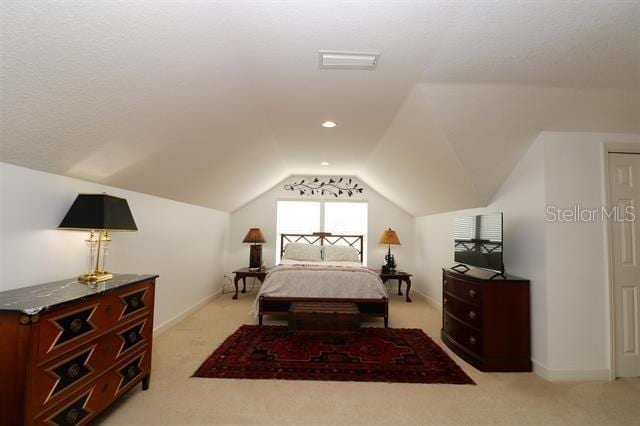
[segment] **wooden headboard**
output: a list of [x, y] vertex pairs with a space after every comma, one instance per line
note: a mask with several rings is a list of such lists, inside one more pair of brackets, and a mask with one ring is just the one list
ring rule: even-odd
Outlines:
[[363, 235], [342, 235], [319, 232], [311, 234], [281, 234], [280, 257], [283, 256], [286, 244], [291, 243], [303, 243], [322, 246], [325, 245], [330, 245], [349, 246], [355, 248], [358, 253], [361, 262], [363, 262]]

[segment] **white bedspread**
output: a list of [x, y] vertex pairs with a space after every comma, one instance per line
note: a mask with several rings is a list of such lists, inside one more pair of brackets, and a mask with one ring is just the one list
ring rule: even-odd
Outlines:
[[313, 297], [336, 298], [356, 298], [377, 299], [388, 298], [387, 292], [378, 274], [374, 271], [354, 262], [300, 262], [288, 261], [287, 264], [277, 266], [268, 273], [257, 295], [256, 304], [261, 296], [282, 297]]

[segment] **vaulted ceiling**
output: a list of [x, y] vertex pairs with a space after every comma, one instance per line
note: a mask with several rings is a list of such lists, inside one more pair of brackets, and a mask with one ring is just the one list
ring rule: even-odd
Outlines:
[[[1, 88], [0, 161], [116, 186], [231, 212], [291, 174], [356, 174], [408, 212], [417, 215], [485, 205], [540, 130], [640, 132], [640, 2], [405, 2], [106, 2], [40, 3], [4, 1], [1, 7]], [[318, 50], [370, 51], [382, 53], [376, 71], [323, 70], [318, 67]], [[339, 123], [333, 130], [319, 126], [327, 118]]]

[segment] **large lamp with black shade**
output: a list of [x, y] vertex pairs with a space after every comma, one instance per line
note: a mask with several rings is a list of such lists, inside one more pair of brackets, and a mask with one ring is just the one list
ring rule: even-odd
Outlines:
[[74, 230], [86, 230], [91, 232], [88, 241], [92, 253], [94, 244], [97, 244], [97, 248], [93, 270], [79, 277], [80, 282], [94, 282], [107, 280], [113, 278], [112, 274], [103, 270], [104, 262], [102, 268], [100, 262], [101, 250], [104, 251], [102, 246], [110, 241], [109, 231], [137, 231], [137, 227], [126, 199], [104, 194], [79, 194], [57, 229]]

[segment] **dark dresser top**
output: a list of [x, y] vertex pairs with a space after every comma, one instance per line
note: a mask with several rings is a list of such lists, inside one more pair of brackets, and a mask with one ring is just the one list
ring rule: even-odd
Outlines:
[[528, 283], [529, 280], [516, 276], [509, 274], [505, 274], [505, 278], [497, 277], [491, 280], [490, 277], [496, 273], [494, 271], [471, 267], [468, 271], [463, 273], [459, 271], [452, 269], [448, 267], [442, 267], [443, 271], [452, 275], [456, 275], [460, 278], [466, 278], [470, 279], [483, 280], [489, 282], [497, 283], [505, 281], [514, 282], [524, 282]]
[[159, 275], [123, 274], [114, 274], [114, 278], [109, 280], [88, 285], [75, 278], [47, 283], [0, 292], [0, 311], [22, 312], [29, 315], [33, 315], [63, 304], [79, 301], [92, 296], [108, 292], [147, 280], [157, 278]]

